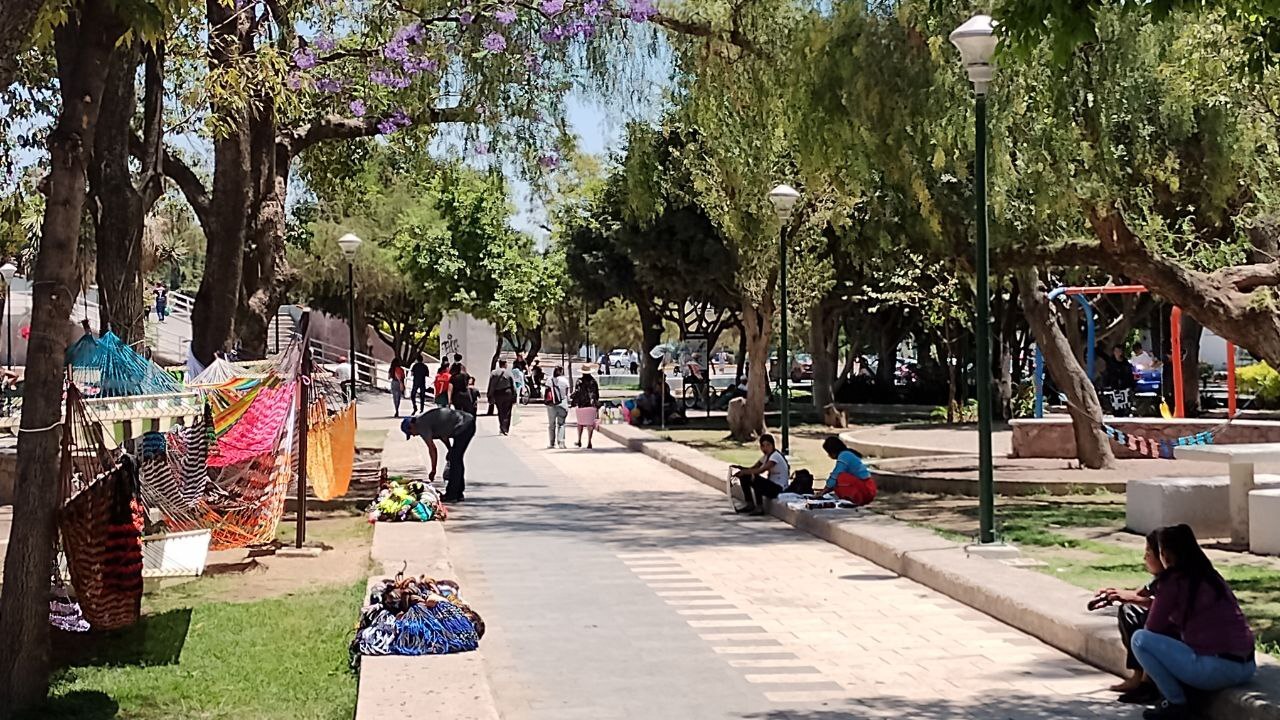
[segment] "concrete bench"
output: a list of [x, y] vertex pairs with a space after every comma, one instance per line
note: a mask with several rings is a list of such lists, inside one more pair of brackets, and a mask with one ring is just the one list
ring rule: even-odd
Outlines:
[[1247, 547], [1250, 539], [1249, 526], [1249, 494], [1255, 487], [1255, 464], [1261, 462], [1280, 462], [1280, 443], [1249, 443], [1243, 444], [1204, 445], [1175, 447], [1175, 458], [1226, 463], [1229, 469], [1230, 485], [1228, 501], [1230, 524], [1230, 539], [1233, 544]]
[[[1199, 538], [1222, 538], [1231, 536], [1232, 524], [1230, 510], [1230, 480], [1225, 476], [1204, 477], [1164, 477], [1130, 481], [1126, 490], [1126, 528], [1144, 534], [1161, 527], [1183, 523], [1190, 525]], [[1262, 475], [1253, 479], [1256, 485], [1280, 488], [1280, 475]]]
[[1250, 551], [1257, 554], [1280, 555], [1280, 488], [1253, 490], [1249, 496], [1250, 530]]

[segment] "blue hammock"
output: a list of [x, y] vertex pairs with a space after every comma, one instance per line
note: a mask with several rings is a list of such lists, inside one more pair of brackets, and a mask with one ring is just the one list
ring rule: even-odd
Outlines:
[[73, 367], [73, 375], [78, 385], [91, 397], [120, 397], [176, 393], [184, 391], [181, 383], [162, 368], [139, 354], [109, 330], [96, 340], [88, 333], [69, 348], [66, 357], [67, 363]]

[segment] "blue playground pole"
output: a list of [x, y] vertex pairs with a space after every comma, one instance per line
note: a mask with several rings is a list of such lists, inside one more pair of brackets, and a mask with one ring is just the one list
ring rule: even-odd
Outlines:
[[[1090, 379], [1094, 380], [1096, 355], [1095, 348], [1096, 340], [1095, 317], [1091, 306], [1085, 297], [1081, 294], [1071, 295], [1080, 305], [1084, 311], [1086, 322], [1086, 371]], [[1035, 374], [1034, 381], [1035, 389], [1034, 414], [1036, 418], [1042, 418], [1044, 411], [1043, 380], [1044, 368], [1044, 360], [1041, 348], [1037, 342], [1035, 361]], [[1065, 287], [1060, 287], [1048, 292], [1048, 298], [1051, 302], [1066, 293], [1069, 288]]]

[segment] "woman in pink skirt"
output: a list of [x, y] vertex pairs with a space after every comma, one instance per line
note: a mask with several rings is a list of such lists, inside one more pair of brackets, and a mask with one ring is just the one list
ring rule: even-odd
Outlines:
[[599, 394], [599, 387], [593, 376], [584, 369], [570, 400], [575, 408], [578, 435], [576, 446], [582, 448], [582, 438], [583, 430], [587, 429], [587, 449], [592, 448], [592, 440], [598, 420]]

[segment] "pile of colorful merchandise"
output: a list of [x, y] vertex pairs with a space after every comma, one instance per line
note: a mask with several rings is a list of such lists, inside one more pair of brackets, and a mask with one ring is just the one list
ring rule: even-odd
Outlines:
[[426, 522], [437, 519], [444, 521], [447, 517], [447, 509], [441, 502], [438, 492], [431, 484], [421, 481], [407, 481], [403, 478], [393, 477], [383, 482], [377, 497], [367, 510], [369, 523], [413, 521]]
[[358, 669], [361, 656], [405, 655], [414, 656], [463, 652], [476, 649], [486, 629], [480, 616], [460, 600], [458, 583], [450, 580], [436, 580], [426, 577], [406, 577], [402, 572], [393, 579], [385, 579], [371, 590], [367, 605], [362, 609], [360, 623], [350, 647], [352, 669]]

